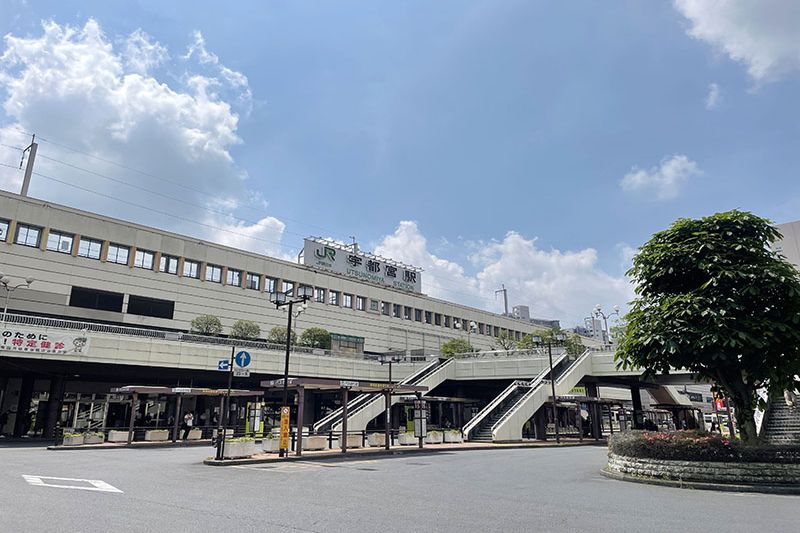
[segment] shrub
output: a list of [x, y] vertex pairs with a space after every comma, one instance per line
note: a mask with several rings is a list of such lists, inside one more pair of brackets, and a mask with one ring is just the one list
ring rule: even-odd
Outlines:
[[311, 327], [307, 329], [301, 334], [299, 344], [303, 346], [315, 348], [330, 349], [331, 347], [331, 336], [330, 332], [322, 328]]
[[[271, 343], [278, 344], [286, 345], [287, 329], [288, 328], [279, 326], [271, 329], [267, 337], [267, 341]], [[291, 345], [297, 345], [297, 337], [295, 332], [293, 330], [291, 337]]]
[[218, 317], [211, 315], [200, 315], [191, 321], [191, 332], [208, 335], [219, 335], [222, 331], [222, 325], [220, 320]]
[[443, 356], [450, 357], [459, 354], [473, 352], [474, 350], [470, 343], [463, 339], [457, 338], [456, 339], [452, 339], [441, 344], [440, 351]]
[[239, 339], [255, 339], [259, 337], [261, 330], [257, 323], [247, 320], [237, 320], [231, 328], [230, 336]]
[[793, 445], [787, 446], [763, 445], [758, 446], [746, 445], [739, 441], [733, 441], [723, 436], [692, 431], [660, 432], [637, 431], [630, 431], [614, 434], [609, 441], [609, 452], [628, 457], [665, 460], [723, 462], [754, 462], [777, 463], [794, 463], [800, 461], [800, 446]]

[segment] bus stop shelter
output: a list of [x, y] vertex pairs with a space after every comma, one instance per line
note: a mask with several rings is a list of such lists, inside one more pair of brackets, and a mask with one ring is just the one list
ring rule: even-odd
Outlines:
[[188, 396], [199, 396], [220, 397], [220, 414], [224, 413], [226, 398], [235, 397], [258, 397], [263, 395], [263, 391], [232, 389], [221, 389], [207, 388], [128, 385], [127, 386], [112, 388], [111, 393], [131, 395], [131, 413], [128, 432], [128, 444], [132, 443], [134, 430], [134, 414], [140, 394], [153, 394], [169, 396], [176, 396], [176, 414], [172, 431], [172, 442], [176, 442], [179, 429], [179, 416], [183, 397]]
[[[298, 396], [297, 415], [297, 437], [296, 456], [302, 455], [304, 396], [304, 390], [320, 390], [333, 391], [337, 390], [341, 391], [342, 415], [342, 427], [341, 434], [346, 437], [339, 438], [342, 453], [347, 453], [347, 435], [348, 404], [350, 392], [365, 394], [380, 394], [384, 395], [385, 409], [387, 418], [385, 444], [387, 450], [390, 445], [390, 428], [388, 422], [389, 410], [391, 406], [391, 396], [414, 394], [418, 396], [428, 391], [428, 387], [393, 383], [330, 379], [326, 378], [288, 378], [287, 388], [297, 392]], [[262, 381], [260, 385], [269, 391], [284, 390], [284, 379]]]

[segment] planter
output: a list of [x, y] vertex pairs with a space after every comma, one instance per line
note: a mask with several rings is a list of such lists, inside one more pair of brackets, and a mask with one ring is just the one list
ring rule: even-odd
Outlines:
[[415, 445], [418, 444], [418, 438], [412, 433], [400, 433], [398, 436], [398, 441], [401, 446]]
[[224, 457], [229, 459], [236, 458], [245, 458], [257, 454], [257, 449], [255, 441], [251, 440], [252, 441], [234, 441], [232, 442], [226, 441], [224, 445]]
[[362, 439], [361, 435], [348, 435], [346, 438], [347, 448], [362, 448]]
[[327, 448], [328, 441], [326, 436], [320, 435], [316, 435], [312, 436], [304, 436], [303, 441], [303, 450], [307, 450], [311, 451], [318, 450], [323, 450]]
[[145, 441], [150, 441], [161, 442], [169, 440], [169, 430], [147, 430], [145, 433]]
[[64, 436], [62, 444], [65, 446], [78, 446], [84, 444], [84, 435], [78, 435], [76, 436]]
[[443, 441], [443, 436], [441, 432], [429, 432], [425, 439], [425, 443], [430, 444], [441, 444]]
[[463, 443], [463, 434], [459, 431], [449, 431], [444, 433], [444, 443]]
[[367, 437], [367, 442], [368, 446], [373, 447], [381, 447], [385, 446], [385, 442], [386, 442], [384, 433], [370, 433]]
[[128, 438], [128, 431], [116, 430], [112, 430], [108, 432], [107, 442], [127, 442]]
[[190, 430], [187, 437], [187, 440], [200, 440], [202, 437], [202, 430], [198, 428], [197, 428]]
[[[94, 435], [88, 434], [90, 435], [84, 435], [84, 444], [102, 444], [104, 441], [104, 436], [100, 435]], [[126, 437], [127, 439], [127, 434]]]
[[278, 438], [264, 438], [262, 441], [262, 451], [269, 453], [276, 453], [279, 451], [280, 441]]

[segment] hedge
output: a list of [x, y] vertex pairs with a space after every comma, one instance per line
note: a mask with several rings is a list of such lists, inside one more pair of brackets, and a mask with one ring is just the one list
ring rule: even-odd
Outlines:
[[609, 452], [626, 457], [683, 461], [733, 462], [800, 463], [800, 445], [766, 445], [752, 446], [744, 445], [739, 441], [732, 441], [719, 435], [693, 431], [655, 432], [648, 431], [628, 431], [612, 435], [609, 441]]

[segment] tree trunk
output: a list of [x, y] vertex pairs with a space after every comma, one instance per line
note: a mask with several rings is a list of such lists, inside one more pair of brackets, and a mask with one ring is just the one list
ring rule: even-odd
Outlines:
[[751, 398], [743, 399], [731, 397], [735, 408], [735, 417], [741, 439], [744, 444], [752, 445], [756, 445], [759, 441], [754, 418], [754, 411]]

